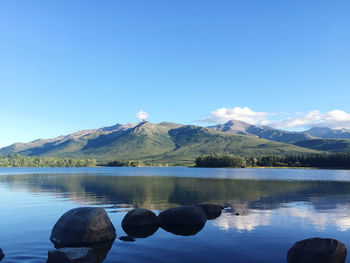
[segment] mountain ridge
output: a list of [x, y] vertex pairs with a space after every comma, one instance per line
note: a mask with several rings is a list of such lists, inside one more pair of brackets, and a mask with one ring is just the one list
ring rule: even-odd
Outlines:
[[164, 122], [156, 124], [147, 121], [143, 121], [138, 123], [125, 125], [117, 124], [113, 126], [96, 129], [85, 130], [52, 139], [41, 139], [33, 141], [29, 143], [23, 143], [19, 146], [14, 144], [0, 149], [0, 155], [16, 153], [32, 156], [52, 156], [74, 158], [95, 158], [99, 160], [147, 160], [162, 163], [179, 165], [193, 163], [194, 159], [201, 154], [209, 154], [214, 152], [223, 153], [231, 153], [246, 156], [279, 155], [313, 153], [319, 153], [320, 151], [305, 148], [285, 143], [268, 140], [254, 136], [249, 136], [227, 132], [219, 131], [209, 127], [205, 127]]
[[350, 139], [350, 129], [344, 129], [346, 128], [338, 129], [333, 129], [326, 127], [314, 127], [304, 132], [312, 136], [316, 137], [332, 139]]
[[214, 126], [210, 126], [210, 128], [220, 131], [234, 133], [238, 134], [255, 136], [266, 139], [274, 141], [285, 142], [289, 143], [304, 140], [311, 139], [311, 136], [303, 132], [291, 132], [272, 128], [268, 126], [258, 126], [247, 123], [242, 121], [234, 120], [227, 121], [228, 122]]

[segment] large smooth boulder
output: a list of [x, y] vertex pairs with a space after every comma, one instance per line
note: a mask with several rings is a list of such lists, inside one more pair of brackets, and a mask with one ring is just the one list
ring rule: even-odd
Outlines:
[[115, 229], [110, 220], [106, 212], [103, 208], [89, 207], [81, 207], [70, 210], [61, 216], [53, 228], [50, 239], [55, 245], [56, 248], [72, 246], [72, 247], [87, 246], [97, 243], [113, 241], [116, 237]]
[[204, 226], [208, 217], [202, 207], [196, 206], [183, 206], [179, 207], [171, 208], [162, 212], [158, 216], [159, 220], [162, 228], [167, 231], [179, 235], [193, 235], [199, 232]]
[[295, 243], [289, 250], [287, 255], [287, 259], [288, 263], [344, 263], [347, 255], [347, 249], [343, 243], [337, 240], [328, 238], [310, 238]]
[[0, 249], [0, 262], [5, 256], [1, 248]]
[[205, 212], [208, 220], [214, 219], [220, 216], [224, 207], [220, 205], [210, 204], [199, 204], [198, 206], [202, 208]]
[[62, 248], [48, 251], [48, 258], [47, 263], [97, 263], [96, 258], [93, 249], [88, 247], [65, 247], [67, 248]]
[[122, 227], [125, 232], [131, 237], [142, 238], [147, 237], [153, 234], [158, 230], [159, 226], [159, 221], [157, 216], [151, 211], [146, 209], [140, 208], [135, 208], [127, 213], [124, 218], [122, 222]]

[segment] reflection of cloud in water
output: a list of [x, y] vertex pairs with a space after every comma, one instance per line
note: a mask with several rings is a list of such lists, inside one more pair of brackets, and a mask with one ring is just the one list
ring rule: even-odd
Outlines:
[[277, 210], [277, 214], [282, 216], [295, 217], [303, 220], [313, 225], [316, 229], [321, 230], [325, 230], [329, 226], [336, 226], [338, 230], [343, 231], [350, 229], [350, 211], [349, 207], [345, 206], [338, 207], [335, 209], [320, 212], [311, 208], [308, 206], [297, 206], [299, 207], [282, 208]]
[[221, 229], [223, 230], [227, 230], [231, 228], [234, 228], [240, 231], [247, 230], [247, 231], [251, 231], [255, 229], [256, 227], [261, 226], [265, 226], [270, 225], [270, 212], [268, 211], [258, 212], [254, 210], [250, 210], [248, 214], [237, 216], [233, 214], [229, 213], [223, 213], [219, 218], [214, 221], [213, 220], [213, 225], [217, 226]]
[[213, 221], [213, 225], [218, 227], [223, 230], [227, 230], [231, 228], [237, 229], [239, 231], [251, 231], [260, 226], [266, 226], [275, 224], [278, 225], [286, 221], [310, 224], [317, 230], [324, 230], [328, 227], [334, 226], [340, 231], [346, 231], [350, 229], [350, 207], [346, 206], [339, 206], [335, 209], [324, 211], [314, 210], [311, 205], [293, 206], [297, 204], [293, 204], [289, 207], [285, 207], [273, 210], [251, 210], [245, 211], [243, 215], [236, 216], [230, 213], [224, 213], [217, 219]]

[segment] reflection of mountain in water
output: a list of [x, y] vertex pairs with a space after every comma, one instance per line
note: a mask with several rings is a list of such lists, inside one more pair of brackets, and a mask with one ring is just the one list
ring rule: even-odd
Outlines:
[[295, 191], [287, 191], [280, 193], [273, 194], [269, 196], [262, 196], [258, 199], [253, 201], [249, 201], [248, 208], [253, 209], [272, 209], [277, 208], [281, 206], [281, 204], [295, 202], [308, 202], [312, 204], [314, 208], [318, 210], [333, 209], [340, 205], [344, 205], [350, 203], [350, 183], [346, 182], [314, 181], [312, 182], [295, 181], [291, 182], [286, 182], [290, 185], [297, 184], [304, 187], [300, 187]]
[[[242, 214], [249, 213], [250, 209], [260, 210], [275, 209], [292, 202], [308, 202], [317, 210], [336, 208], [339, 205], [344, 205], [350, 203], [350, 183], [346, 182], [312, 181], [253, 180], [202, 178], [163, 177], [119, 176], [92, 175], [80, 174], [69, 175], [49, 174], [33, 174], [31, 175], [14, 175], [0, 176], [0, 182], [12, 187], [23, 187], [32, 192], [50, 192], [76, 201], [93, 203], [97, 205], [111, 205], [111, 207], [141, 207], [156, 210], [160, 210], [179, 205], [186, 205], [202, 203], [229, 203], [234, 207], [238, 207]], [[239, 204], [245, 204], [241, 209]]]

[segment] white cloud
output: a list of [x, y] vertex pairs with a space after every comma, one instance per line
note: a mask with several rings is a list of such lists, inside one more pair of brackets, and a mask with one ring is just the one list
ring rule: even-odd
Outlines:
[[282, 120], [270, 123], [271, 126], [279, 128], [299, 128], [322, 127], [327, 127], [337, 129], [346, 128], [350, 128], [350, 114], [347, 113], [341, 110], [333, 110], [322, 114], [319, 110], [314, 110], [307, 113], [298, 113], [296, 118], [289, 118]]
[[[303, 128], [305, 129], [313, 127], [327, 127], [335, 129], [350, 128], [350, 114], [344, 111], [337, 109], [324, 113], [317, 110], [312, 110], [306, 113], [296, 113], [296, 117], [280, 118], [284, 115], [278, 113], [258, 112], [254, 111], [247, 107], [241, 107], [227, 108], [223, 107], [211, 112], [210, 115], [201, 120], [201, 122], [212, 123], [224, 123], [230, 120], [238, 120], [257, 125], [267, 125], [276, 128], [284, 129]], [[274, 120], [269, 119], [274, 115]], [[276, 120], [279, 115], [280, 119]]]
[[135, 115], [137, 119], [142, 120], [149, 118], [148, 117], [148, 113], [141, 110]]
[[266, 121], [269, 114], [265, 112], [255, 112], [250, 109], [247, 107], [240, 108], [242, 107], [227, 108], [223, 107], [216, 110], [210, 113], [210, 115], [202, 120], [201, 119], [202, 122], [213, 123], [222, 123], [226, 122], [230, 120], [238, 120], [246, 122], [252, 124], [261, 124], [261, 123]]

